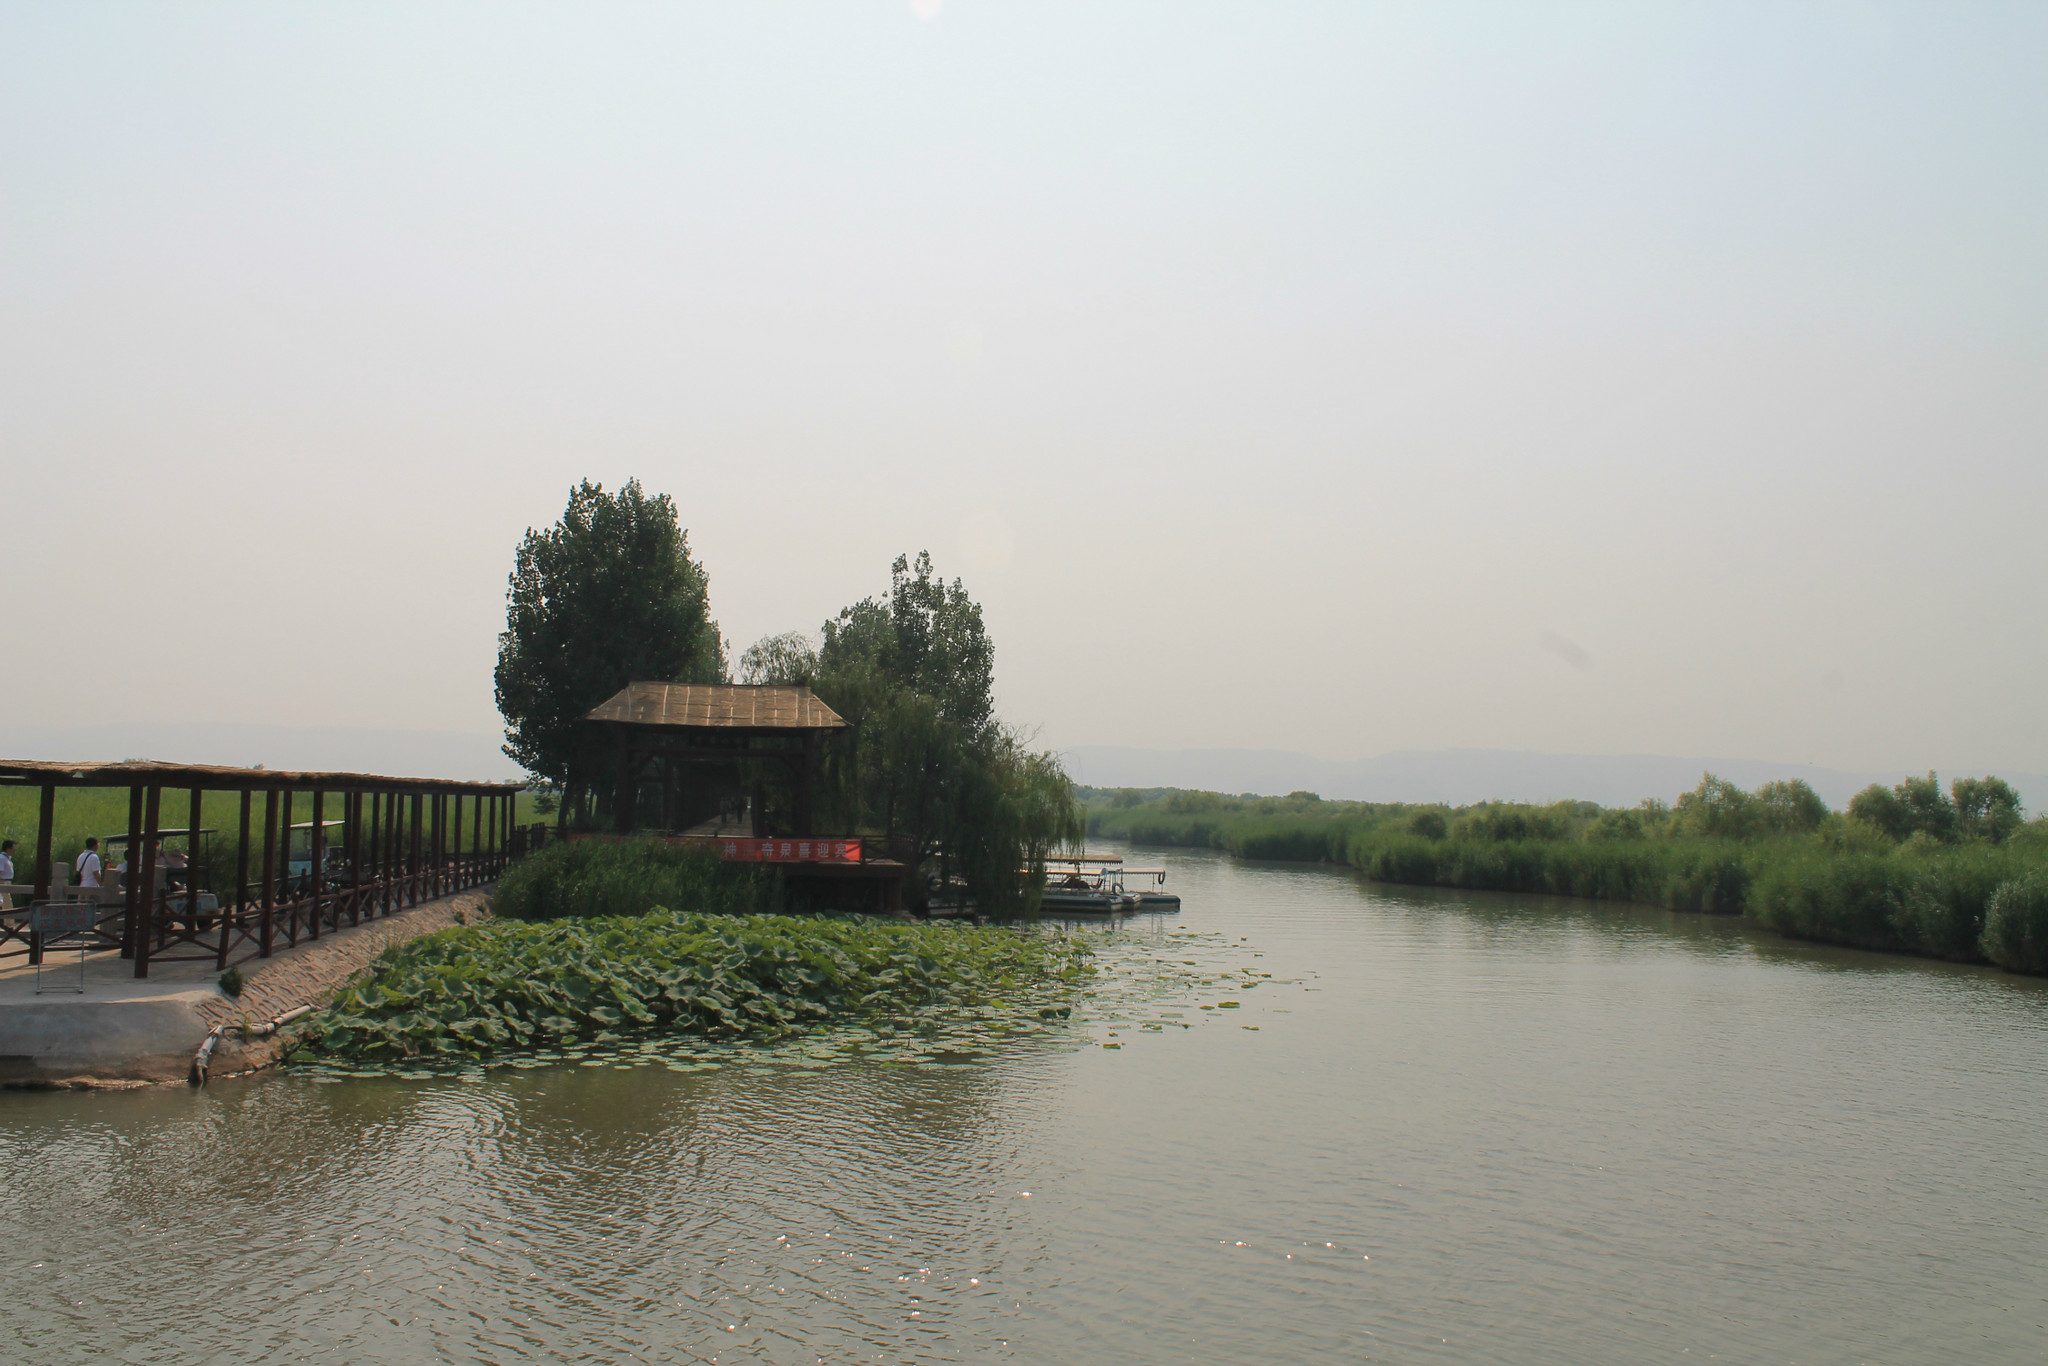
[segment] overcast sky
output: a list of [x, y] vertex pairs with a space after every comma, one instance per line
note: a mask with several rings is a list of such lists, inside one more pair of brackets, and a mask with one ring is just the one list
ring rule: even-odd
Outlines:
[[846, 1], [831, 4], [27, 5], [0, 7], [0, 481], [4, 720], [53, 724], [190, 721], [494, 730], [491, 672], [514, 544], [584, 477], [674, 494], [734, 650], [885, 588], [892, 556], [926, 547], [986, 605], [1004, 713], [1050, 746], [1278, 747], [1334, 758], [1452, 746], [1747, 756], [1857, 768], [2048, 768], [2048, 80], [2048, 5], [1246, 5]]

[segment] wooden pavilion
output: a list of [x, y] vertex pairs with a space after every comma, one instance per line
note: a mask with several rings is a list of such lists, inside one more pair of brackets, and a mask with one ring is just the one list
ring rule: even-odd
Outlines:
[[[850, 729], [845, 721], [807, 687], [795, 685], [711, 685], [635, 681], [586, 715], [586, 722], [611, 732], [617, 764], [613, 812], [618, 833], [636, 829], [641, 789], [659, 783], [662, 830], [720, 848], [722, 858], [771, 863], [792, 908], [901, 910], [903, 881], [912, 869], [899, 858], [872, 855], [862, 837], [845, 835], [817, 838], [815, 796], [823, 742]], [[681, 833], [742, 785], [751, 770], [753, 793], [751, 837]], [[792, 798], [787, 830], [769, 829], [763, 771], [772, 765], [786, 769]], [[699, 771], [693, 791], [681, 781], [685, 767]]]
[[[727, 787], [739, 782], [738, 764], [779, 765], [788, 771], [793, 799], [790, 834], [805, 837], [815, 834], [815, 789], [822, 741], [847, 729], [847, 723], [804, 685], [691, 684], [635, 681], [586, 714], [585, 720], [612, 733], [616, 756], [615, 823], [621, 833], [636, 829], [641, 788], [653, 777], [661, 786], [661, 827], [672, 831], [694, 823], [708, 796], [715, 805], [717, 795], [701, 785], [692, 793], [681, 782], [684, 765], [724, 767]], [[763, 788], [756, 769], [753, 835], [765, 836]]]

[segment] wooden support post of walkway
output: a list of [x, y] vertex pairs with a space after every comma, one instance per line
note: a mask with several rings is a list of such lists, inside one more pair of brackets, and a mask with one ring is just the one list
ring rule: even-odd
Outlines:
[[147, 978], [156, 907], [155, 876], [157, 868], [162, 787], [152, 783], [146, 789], [143, 825], [143, 851], [140, 866], [141, 892], [135, 924], [134, 976], [139, 979]]
[[184, 893], [187, 930], [196, 943], [199, 931], [199, 891], [201, 880], [201, 838], [198, 832], [202, 823], [202, 790], [196, 786], [189, 790], [189, 802], [187, 846], [187, 862]]
[[245, 787], [240, 793], [236, 867], [236, 873], [230, 901], [219, 906], [220, 922], [216, 964], [216, 970], [225, 970], [231, 943], [231, 929], [245, 926], [247, 877], [249, 861], [253, 792]]
[[417, 905], [422, 898], [420, 894], [424, 884], [424, 869], [422, 864], [423, 794], [414, 792], [411, 803], [411, 821], [408, 869], [408, 905]]
[[[52, 844], [56, 787], [46, 783], [41, 789], [39, 805], [39, 818], [35, 860], [35, 882], [33, 902], [44, 902], [49, 898], [52, 881]], [[31, 933], [29, 941], [29, 956], [32, 963], [40, 964], [43, 958], [40, 934]]]
[[316, 786], [312, 793], [311, 825], [309, 835], [309, 860], [308, 875], [311, 895], [309, 925], [309, 937], [317, 941], [321, 934], [325, 883], [324, 872], [325, 854], [324, 831], [325, 790]]
[[260, 902], [259, 957], [268, 958], [273, 953], [276, 885], [276, 847], [279, 801], [279, 791], [272, 789], [266, 791], [264, 813], [264, 838], [261, 873], [262, 881]]
[[143, 791], [142, 786], [130, 786], [129, 800], [123, 895], [124, 912], [122, 926], [120, 957], [132, 960], [135, 952], [135, 932], [138, 902], [138, 877], [142, 855]]

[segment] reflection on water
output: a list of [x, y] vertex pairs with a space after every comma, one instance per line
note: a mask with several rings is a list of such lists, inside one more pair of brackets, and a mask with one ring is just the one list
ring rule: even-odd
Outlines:
[[4, 1331], [24, 1361], [350, 1360], [853, 1361], [1467, 1360], [2037, 1361], [2047, 1336], [2048, 990], [1996, 972], [1785, 944], [1728, 921], [1532, 898], [1365, 887], [1342, 873], [1176, 856], [1185, 911], [1110, 932], [1101, 955], [1118, 981], [1057, 1037], [1013, 1039], [952, 1065], [740, 1061], [697, 1072], [604, 1064], [493, 1071], [481, 1081], [265, 1077], [190, 1091], [0, 1097], [0, 1158], [9, 1170]]

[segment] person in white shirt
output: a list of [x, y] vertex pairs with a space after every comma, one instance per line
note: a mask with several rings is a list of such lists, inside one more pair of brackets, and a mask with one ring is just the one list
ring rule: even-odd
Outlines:
[[75, 871], [77, 875], [77, 882], [80, 887], [99, 888], [102, 865], [100, 857], [97, 851], [98, 841], [96, 837], [87, 837], [84, 850], [75, 861]]
[[[16, 841], [8, 839], [0, 842], [0, 884], [12, 883], [15, 875], [12, 856]], [[10, 893], [0, 892], [0, 912], [11, 908]]]

